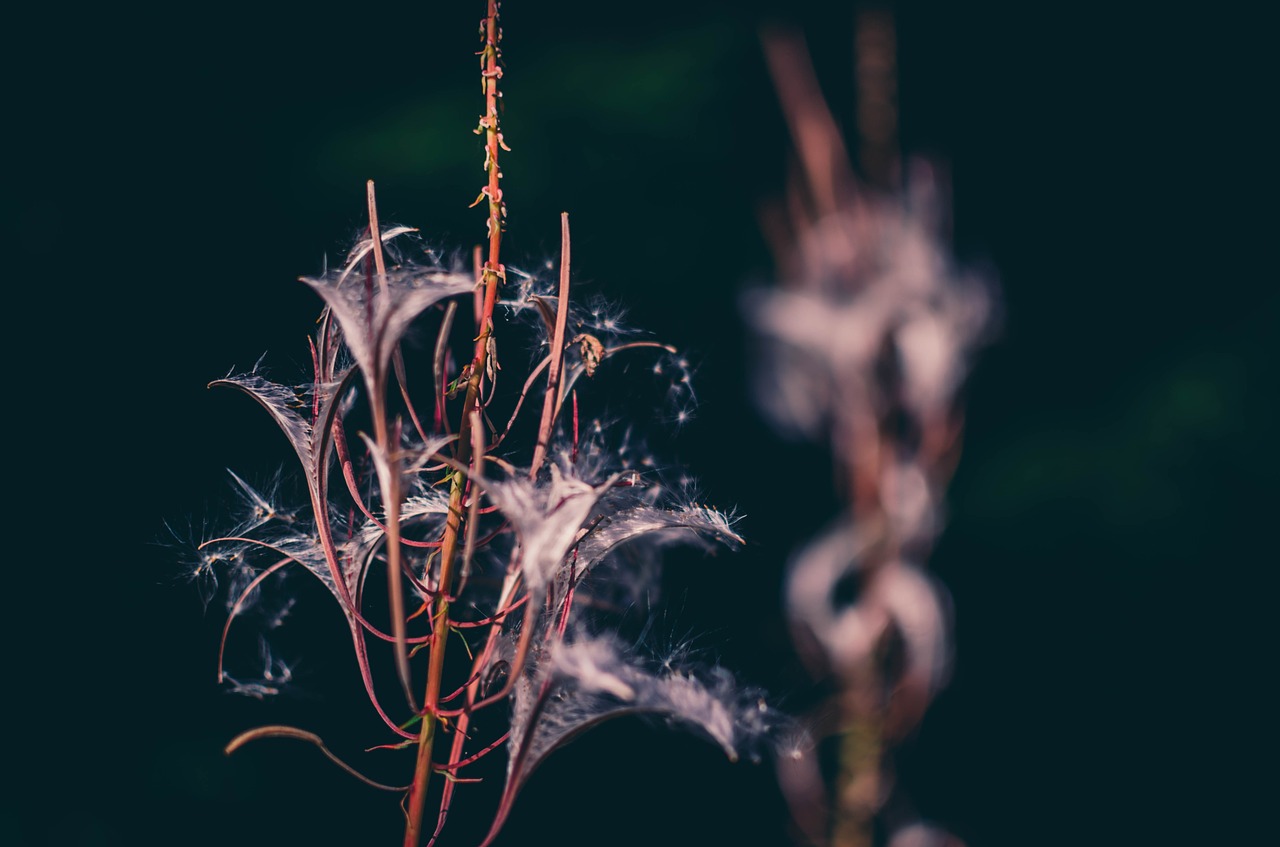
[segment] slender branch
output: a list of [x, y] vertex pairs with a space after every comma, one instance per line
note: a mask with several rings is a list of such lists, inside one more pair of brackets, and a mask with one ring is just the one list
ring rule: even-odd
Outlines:
[[[386, 515], [387, 582], [392, 632], [395, 638], [395, 658], [397, 673], [408, 703], [416, 711], [408, 660], [406, 622], [401, 571], [400, 516], [401, 482], [399, 451], [399, 424], [395, 426], [394, 439], [388, 424], [383, 394], [387, 375], [378, 373], [370, 375], [370, 401], [376, 440], [386, 467], [385, 477], [381, 481], [383, 489], [383, 508]], [[367, 194], [370, 234], [379, 287], [386, 298], [388, 290], [373, 180], [367, 182]], [[374, 311], [371, 297], [367, 305], [371, 317]]]
[[371, 787], [390, 792], [401, 792], [409, 786], [392, 786], [380, 783], [367, 777], [341, 759], [329, 750], [320, 737], [310, 732], [283, 725], [269, 725], [250, 730], [240, 734], [225, 746], [224, 753], [230, 755], [249, 742], [268, 737], [281, 737], [304, 741], [313, 744], [328, 758], [345, 771]]
[[220, 684], [225, 680], [224, 665], [225, 650], [228, 636], [232, 623], [236, 620], [250, 594], [269, 577], [280, 570], [286, 565], [297, 560], [291, 557], [287, 557], [266, 568], [253, 579], [240, 593], [229, 612], [221, 634], [219, 645], [217, 663], [217, 679]]
[[562, 239], [557, 310], [550, 355], [550, 367], [542, 414], [533, 458], [530, 470], [530, 478], [535, 479], [545, 459], [558, 407], [559, 387], [564, 357], [565, 337], [569, 300], [570, 260], [570, 242], [568, 214], [562, 211], [561, 220]]
[[435, 401], [435, 424], [437, 429], [442, 430], [448, 425], [447, 416], [445, 412], [445, 384], [444, 377], [448, 348], [448, 339], [457, 307], [456, 302], [451, 300], [447, 305], [435, 346], [433, 358], [433, 370]]
[[518, 396], [512, 413], [505, 427], [499, 434], [491, 446], [496, 447], [506, 438], [521, 410], [529, 390], [538, 376], [548, 367], [553, 356], [549, 353], [529, 374]]
[[[472, 495], [468, 498], [468, 509], [465, 528], [465, 537], [461, 573], [455, 597], [461, 595], [470, 576], [471, 566], [477, 544], [477, 537], [479, 506], [481, 497], [479, 487], [474, 481], [468, 480], [468, 486]], [[478, 471], [486, 453], [484, 427], [481, 421], [481, 412], [478, 408], [471, 411], [471, 418], [472, 455], [476, 458], [476, 470]]]

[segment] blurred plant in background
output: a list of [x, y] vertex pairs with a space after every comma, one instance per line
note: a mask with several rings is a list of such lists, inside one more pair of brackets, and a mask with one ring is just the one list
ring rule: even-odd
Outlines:
[[[948, 594], [924, 568], [942, 524], [942, 497], [958, 458], [962, 417], [955, 400], [975, 347], [986, 338], [994, 323], [994, 287], [987, 278], [955, 268], [943, 242], [945, 204], [934, 168], [914, 161], [902, 179], [896, 150], [893, 19], [881, 10], [860, 15], [857, 40], [860, 158], [866, 181], [855, 178], [849, 152], [819, 89], [801, 38], [784, 32], [766, 35], [766, 53], [799, 157], [784, 214], [766, 219], [781, 275], [779, 288], [750, 292], [744, 308], [762, 343], [757, 387], [760, 406], [784, 433], [830, 442], [837, 488], [845, 494], [848, 508], [823, 534], [796, 551], [786, 576], [785, 603], [800, 655], [832, 692], [808, 722], [819, 745], [812, 755], [780, 758], [779, 775], [800, 829], [813, 843], [847, 846], [887, 843], [900, 847], [957, 843], [944, 833], [913, 819], [905, 801], [891, 806], [893, 747], [916, 727], [930, 702], [947, 680], [951, 661]], [[792, 480], [797, 492], [826, 482]]]

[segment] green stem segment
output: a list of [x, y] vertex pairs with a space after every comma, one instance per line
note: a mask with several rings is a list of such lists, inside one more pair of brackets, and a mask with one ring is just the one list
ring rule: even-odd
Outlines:
[[[459, 465], [475, 464], [477, 471], [484, 456], [471, 456], [471, 427], [481, 416], [473, 413], [478, 409], [482, 384], [487, 365], [493, 329], [492, 318], [501, 277], [500, 250], [504, 211], [500, 186], [499, 149], [503, 147], [498, 116], [499, 39], [497, 0], [487, 0], [482, 57], [482, 75], [487, 110], [479, 123], [485, 134], [488, 183], [484, 193], [488, 198], [488, 257], [483, 270], [484, 298], [460, 423], [455, 457]], [[437, 714], [447, 641], [450, 602], [457, 550], [463, 526], [462, 500], [468, 484], [462, 471], [454, 471], [451, 483], [449, 507], [441, 549], [437, 600], [433, 616], [433, 635], [414, 778], [408, 797], [404, 847], [418, 847], [421, 839], [423, 814], [432, 765], [432, 754], [439, 720]]]
[[[857, 692], [846, 692], [844, 707], [847, 711], [840, 741], [839, 772], [831, 841], [832, 847], [871, 847], [875, 817], [880, 805], [882, 755], [884, 746], [881, 716], [877, 707]], [[863, 687], [874, 687], [874, 679], [865, 679], [859, 684]], [[873, 669], [867, 676], [875, 677]]]

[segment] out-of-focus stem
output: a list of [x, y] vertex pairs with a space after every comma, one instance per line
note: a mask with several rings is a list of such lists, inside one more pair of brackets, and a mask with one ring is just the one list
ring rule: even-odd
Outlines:
[[869, 183], [880, 190], [891, 190], [899, 178], [897, 91], [896, 37], [893, 16], [889, 8], [866, 8], [859, 11], [855, 34], [855, 81], [857, 89], [857, 125], [860, 144], [859, 154], [863, 171]]
[[[503, 213], [498, 156], [501, 145], [498, 110], [499, 38], [497, 0], [488, 0], [484, 29], [484, 48], [482, 52], [482, 78], [484, 83], [486, 110], [481, 120], [485, 133], [488, 180], [486, 191], [489, 201], [488, 234], [488, 256], [483, 273], [484, 298], [459, 429], [455, 458], [460, 465], [483, 461], [483, 456], [471, 456], [471, 427], [481, 416], [472, 414], [478, 407], [481, 386], [487, 363], [493, 326], [492, 317], [502, 270], [500, 255]], [[448, 513], [441, 547], [438, 591], [432, 629], [435, 638], [431, 648], [414, 780], [408, 798], [404, 847], [418, 847], [421, 838], [423, 813], [432, 764], [432, 755], [438, 722], [436, 711], [438, 707], [448, 632], [448, 619], [456, 554], [463, 522], [462, 503], [466, 482], [463, 472], [455, 470], [452, 477]]]
[[835, 814], [831, 834], [831, 847], [871, 847], [875, 816], [879, 810], [881, 786], [880, 774], [883, 743], [880, 713], [873, 693], [877, 686], [878, 675], [871, 663], [866, 663], [853, 687], [842, 695], [843, 724], [840, 738], [839, 769], [834, 807]]

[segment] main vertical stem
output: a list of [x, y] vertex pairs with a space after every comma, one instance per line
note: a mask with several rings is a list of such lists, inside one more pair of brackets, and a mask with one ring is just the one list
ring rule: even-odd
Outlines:
[[[474, 413], [479, 405], [482, 384], [487, 364], [493, 327], [492, 317], [502, 273], [500, 250], [504, 210], [500, 185], [499, 150], [503, 146], [499, 126], [498, 103], [499, 51], [498, 0], [487, 0], [482, 57], [482, 71], [486, 108], [479, 126], [485, 133], [488, 182], [484, 193], [488, 198], [488, 257], [483, 270], [484, 299], [459, 429], [455, 457], [459, 465], [472, 465], [478, 471], [484, 456], [471, 456], [471, 426], [482, 417]], [[467, 482], [463, 472], [455, 471], [452, 476], [448, 513], [441, 549], [437, 599], [432, 622], [433, 635], [414, 779], [408, 798], [404, 847], [418, 847], [421, 839], [423, 814], [431, 769], [433, 748], [439, 721], [436, 717], [449, 630], [449, 612], [456, 554], [463, 523], [462, 501]], [[472, 496], [479, 496], [473, 486]]]

